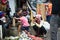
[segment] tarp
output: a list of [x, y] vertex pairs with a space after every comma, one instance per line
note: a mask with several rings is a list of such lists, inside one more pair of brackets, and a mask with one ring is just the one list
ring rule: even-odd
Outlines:
[[1, 18], [4, 14], [1, 10], [0, 12], [0, 16]]

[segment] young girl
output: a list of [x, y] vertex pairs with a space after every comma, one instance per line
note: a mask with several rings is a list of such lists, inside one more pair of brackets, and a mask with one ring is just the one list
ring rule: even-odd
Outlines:
[[22, 26], [21, 28], [24, 32], [24, 30], [29, 31], [29, 28], [30, 24], [29, 26], [28, 19], [22, 14], [20, 14], [20, 18], [16, 18], [16, 19], [20, 19]]

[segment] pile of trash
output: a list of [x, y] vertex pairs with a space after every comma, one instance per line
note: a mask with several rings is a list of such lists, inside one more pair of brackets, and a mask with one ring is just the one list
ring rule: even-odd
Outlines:
[[22, 33], [20, 36], [19, 40], [32, 40], [32, 38], [28, 37], [28, 36], [23, 30]]
[[22, 35], [21, 33], [19, 40], [44, 40], [42, 38], [38, 37], [35, 36], [30, 34], [29, 32], [27, 33], [24, 31], [22, 31]]
[[15, 36], [17, 37], [12, 36], [8, 37], [5, 37], [5, 40], [44, 40], [42, 38], [34, 36], [35, 35], [32, 35], [28, 32], [22, 31], [20, 35], [21, 36]]

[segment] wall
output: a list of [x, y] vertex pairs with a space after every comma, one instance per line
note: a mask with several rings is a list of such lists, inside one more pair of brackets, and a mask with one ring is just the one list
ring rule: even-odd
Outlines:
[[9, 5], [11, 9], [10, 15], [11, 15], [12, 17], [15, 12], [15, 7], [16, 3], [15, 5], [15, 0], [7, 0], [9, 1]]

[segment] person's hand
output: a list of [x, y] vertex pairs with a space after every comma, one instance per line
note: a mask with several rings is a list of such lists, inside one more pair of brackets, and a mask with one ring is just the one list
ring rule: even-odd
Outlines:
[[13, 18], [16, 19], [16, 17]]

